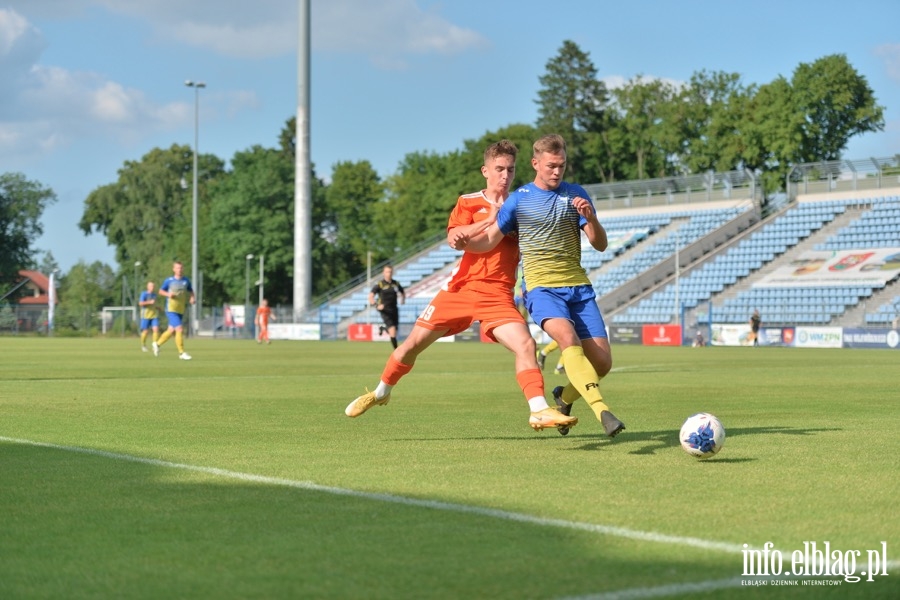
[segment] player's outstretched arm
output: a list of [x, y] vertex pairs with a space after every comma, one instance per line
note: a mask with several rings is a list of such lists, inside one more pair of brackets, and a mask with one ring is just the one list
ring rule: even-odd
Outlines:
[[481, 231], [467, 238], [465, 247], [456, 249], [463, 249], [468, 252], [477, 253], [483, 253], [491, 251], [497, 246], [504, 236], [496, 222], [492, 222], [485, 228]]

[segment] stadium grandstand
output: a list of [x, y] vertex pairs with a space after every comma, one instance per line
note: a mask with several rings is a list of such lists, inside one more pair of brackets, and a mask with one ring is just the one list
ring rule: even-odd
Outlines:
[[[683, 343], [690, 343], [696, 329], [707, 329], [714, 340], [713, 325], [746, 325], [752, 312], [759, 309], [766, 327], [794, 327], [897, 328], [900, 303], [900, 173], [896, 158], [807, 164], [793, 167], [786, 181], [787, 192], [765, 202], [757, 175], [743, 171], [585, 186], [593, 198], [611, 243], [601, 254], [584, 242], [581, 261], [597, 292], [599, 304], [611, 329], [679, 325]], [[461, 253], [450, 248], [442, 235], [403, 256], [393, 258], [395, 277], [407, 290], [407, 301], [400, 310], [401, 336], [410, 330], [417, 316], [445, 282]], [[366, 275], [331, 293], [306, 319], [320, 324], [322, 339], [344, 339], [353, 326], [379, 322], [379, 315], [367, 306], [367, 295], [382, 265], [374, 265]]]

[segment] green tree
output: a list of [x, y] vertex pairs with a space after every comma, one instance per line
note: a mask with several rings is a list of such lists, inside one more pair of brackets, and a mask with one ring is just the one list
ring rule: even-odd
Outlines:
[[51, 251], [46, 251], [42, 256], [40, 261], [37, 266], [38, 272], [48, 276], [55, 270], [59, 270], [60, 268]]
[[602, 135], [607, 121], [603, 117], [610, 98], [605, 83], [597, 77], [597, 71], [588, 54], [582, 51], [577, 44], [569, 40], [565, 40], [557, 55], [546, 62], [546, 73], [538, 78], [542, 88], [538, 90], [538, 119], [536, 125], [540, 134], [558, 133], [566, 139], [568, 165], [566, 179], [583, 183], [596, 181], [596, 174], [588, 171], [587, 147], [597, 148], [599, 143], [591, 138]]
[[748, 168], [761, 170], [762, 174], [763, 186], [766, 192], [773, 192], [783, 187], [784, 178], [799, 152], [799, 146], [802, 135], [802, 114], [794, 109], [793, 89], [788, 81], [782, 76], [760, 87], [750, 102], [741, 122], [742, 137], [746, 142], [740, 152], [740, 157]]
[[399, 172], [386, 180], [387, 201], [376, 206], [374, 224], [379, 237], [374, 240], [375, 262], [389, 258], [398, 252], [446, 231], [447, 218], [459, 195], [470, 190], [467, 186], [472, 180], [471, 166], [472, 159], [458, 150], [445, 155], [418, 152], [407, 154], [400, 166]]
[[675, 91], [672, 85], [657, 79], [645, 80], [639, 75], [614, 91], [615, 105], [618, 110], [618, 129], [624, 133], [626, 151], [634, 157], [633, 168], [622, 168], [627, 179], [645, 179], [651, 177], [662, 177], [671, 173], [668, 167], [668, 157], [677, 151], [677, 136], [672, 133], [668, 116], [674, 114]]
[[357, 260], [359, 265], [365, 265], [366, 252], [373, 247], [374, 234], [373, 229], [375, 207], [384, 200], [385, 188], [377, 173], [368, 161], [354, 162], [340, 162], [335, 165], [332, 172], [332, 181], [326, 191], [325, 198], [332, 220], [332, 229], [329, 234], [335, 244], [348, 250]]
[[[185, 263], [186, 272], [191, 272], [192, 240], [192, 149], [187, 146], [172, 145], [169, 149], [153, 149], [137, 161], [127, 161], [119, 171], [117, 181], [99, 188], [89, 194], [79, 226], [86, 235], [96, 232], [103, 234], [116, 249], [116, 260], [128, 272], [136, 260], [147, 266], [147, 272], [154, 277], [170, 274], [172, 260], [176, 258]], [[204, 240], [209, 211], [209, 200], [207, 189], [210, 183], [224, 174], [224, 162], [212, 155], [199, 155], [198, 160], [198, 230], [200, 240]], [[198, 243], [202, 256], [208, 256], [202, 244]]]
[[256, 302], [253, 283], [259, 279], [256, 266], [259, 255], [263, 255], [265, 263], [265, 294], [273, 305], [289, 303], [292, 295], [293, 247], [294, 166], [281, 151], [255, 146], [249, 150], [235, 153], [231, 161], [232, 171], [218, 181], [210, 190], [211, 201], [203, 262], [207, 275], [204, 279], [205, 304], [214, 304], [243, 300], [245, 295], [246, 256], [253, 253], [255, 261], [251, 263], [251, 299]]
[[31, 246], [43, 232], [40, 220], [46, 206], [57, 200], [54, 192], [38, 183], [27, 179], [20, 173], [0, 173], [0, 285], [0, 290], [16, 281], [19, 270], [32, 267], [35, 250]]
[[877, 105], [874, 93], [864, 76], [860, 75], [849, 63], [844, 54], [835, 54], [820, 58], [811, 64], [801, 63], [795, 70], [791, 82], [796, 110], [804, 116], [802, 136], [797, 155], [793, 158], [799, 162], [808, 162], [839, 159], [851, 137], [867, 132], [882, 131], [884, 127], [883, 107]]
[[60, 281], [59, 292], [59, 308], [55, 317], [55, 328], [60, 329], [68, 329], [78, 331], [85, 331], [89, 329], [93, 316], [104, 306], [119, 305], [121, 301], [119, 295], [120, 285], [111, 267], [98, 261], [88, 264], [84, 261], [78, 261]]
[[[740, 167], [742, 162], [746, 159], [744, 150], [750, 142], [744, 124], [748, 108], [748, 101], [756, 89], [744, 87], [738, 73], [698, 71], [693, 74], [688, 84], [681, 89], [675, 102], [675, 112], [671, 118], [680, 138], [677, 153], [677, 160], [684, 174], [701, 173], [711, 170], [732, 170]], [[756, 159], [752, 164], [760, 164]]]

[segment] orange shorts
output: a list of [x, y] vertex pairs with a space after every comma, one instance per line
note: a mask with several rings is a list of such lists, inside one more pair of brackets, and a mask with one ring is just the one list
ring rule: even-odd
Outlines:
[[416, 325], [433, 331], [448, 330], [445, 336], [454, 335], [466, 330], [475, 320], [481, 323], [481, 331], [492, 340], [496, 341], [492, 332], [496, 327], [509, 323], [525, 323], [524, 319], [515, 306], [512, 291], [504, 286], [479, 282], [467, 283], [465, 288], [452, 292], [441, 290], [417, 318]]

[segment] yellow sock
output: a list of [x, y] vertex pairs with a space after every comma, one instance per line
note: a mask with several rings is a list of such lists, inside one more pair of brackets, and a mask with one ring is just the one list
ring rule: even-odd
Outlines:
[[147, 334], [147, 330], [143, 330], [145, 331], [142, 331], [140, 337], [142, 346], [146, 346], [145, 345]]
[[153, 334], [153, 341], [158, 343], [160, 335], [158, 331], [154, 331]]
[[176, 346], [179, 352], [180, 353], [184, 353], [183, 336], [183, 332], [177, 329], [175, 335], [175, 340]]
[[571, 404], [581, 397], [580, 393], [577, 390], [571, 382], [565, 386], [561, 395], [561, 399], [567, 404]]
[[171, 332], [170, 330], [166, 330], [159, 338], [158, 342], [157, 342], [159, 346], [161, 346], [168, 341], [168, 340], [171, 336]]
[[544, 347], [540, 352], [546, 356], [560, 347], [557, 342], [554, 340], [544, 346]]
[[599, 384], [600, 378], [588, 359], [584, 356], [583, 349], [579, 346], [572, 346], [563, 351], [562, 356], [568, 378], [574, 390], [569, 394], [579, 393], [588, 403], [599, 420], [602, 411], [608, 411], [609, 407], [603, 402], [603, 398], [600, 392]]

